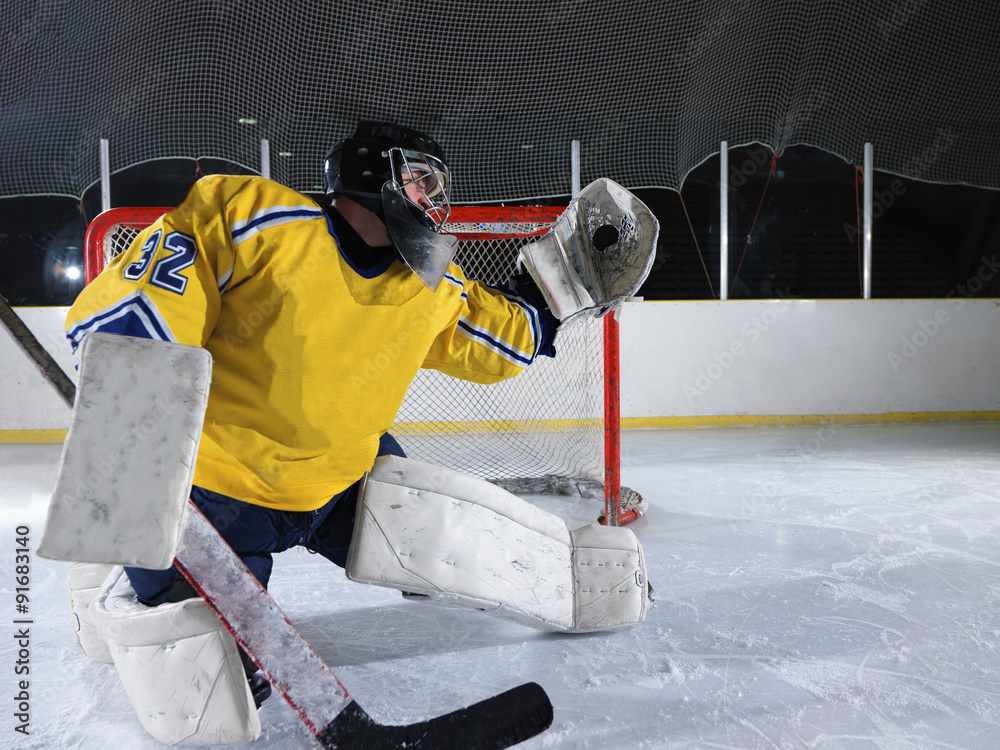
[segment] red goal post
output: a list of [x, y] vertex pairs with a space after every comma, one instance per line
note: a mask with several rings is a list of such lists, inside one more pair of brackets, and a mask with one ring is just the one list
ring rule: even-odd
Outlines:
[[[555, 359], [540, 358], [520, 376], [489, 387], [457, 380], [433, 371], [421, 370], [410, 389], [391, 432], [410, 456], [486, 478], [516, 494], [570, 494], [604, 501], [601, 523], [624, 525], [637, 519], [645, 505], [640, 495], [620, 483], [620, 441], [618, 325], [612, 314], [601, 319], [578, 323], [557, 334]], [[513, 275], [520, 246], [545, 233], [564, 209], [556, 207], [455, 206], [444, 230], [460, 239], [456, 262], [468, 276], [488, 284], [501, 284]], [[113, 257], [127, 248], [136, 234], [171, 208], [114, 208], [97, 216], [87, 230], [85, 242], [85, 279], [89, 284]]]

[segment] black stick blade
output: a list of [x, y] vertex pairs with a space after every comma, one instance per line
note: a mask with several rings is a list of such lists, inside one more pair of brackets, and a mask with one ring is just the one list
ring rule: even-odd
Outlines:
[[553, 718], [552, 706], [544, 690], [536, 683], [527, 683], [471, 706], [427, 721], [403, 726], [387, 726], [376, 723], [352, 700], [317, 737], [324, 748], [346, 750], [397, 750], [402, 748], [421, 750], [500, 750], [522, 742], [542, 732], [551, 725]]

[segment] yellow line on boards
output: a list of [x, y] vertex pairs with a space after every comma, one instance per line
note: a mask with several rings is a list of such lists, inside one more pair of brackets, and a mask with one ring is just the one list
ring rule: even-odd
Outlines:
[[[771, 415], [720, 415], [669, 417], [623, 418], [621, 422], [622, 429], [677, 429], [714, 427], [819, 425], [832, 423], [849, 425], [951, 422], [1000, 422], [1000, 411], [962, 411], [958, 412], [897, 412], [877, 414]], [[602, 429], [602, 421], [597, 419], [567, 419], [530, 421], [501, 420], [397, 423], [389, 431], [398, 434], [422, 435], [494, 432], [551, 432], [592, 429]], [[49, 429], [37, 430], [23, 429], [19, 430], [0, 430], [0, 443], [61, 443], [65, 440], [67, 429]]]

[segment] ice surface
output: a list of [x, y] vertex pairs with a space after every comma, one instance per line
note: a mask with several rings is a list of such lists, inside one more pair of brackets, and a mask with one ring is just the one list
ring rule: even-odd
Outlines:
[[[644, 625], [619, 634], [544, 634], [480, 614], [403, 601], [397, 592], [350, 583], [335, 566], [300, 549], [278, 556], [270, 590], [365, 710], [382, 723], [408, 723], [436, 716], [529, 680], [543, 684], [556, 708], [554, 725], [521, 748], [623, 748], [998, 748], [1000, 740], [1000, 424], [873, 427], [827, 427], [625, 432], [623, 466], [624, 482], [642, 492], [652, 507], [633, 528], [643, 543], [656, 600]], [[6, 702], [4, 748], [162, 748], [141, 730], [112, 667], [90, 661], [77, 651], [70, 632], [64, 565], [33, 557], [31, 573], [31, 738], [13, 734], [14, 648], [12, 614], [0, 629], [1, 694]], [[28, 524], [36, 544], [55, 475], [60, 446], [4, 445], [0, 447], [0, 502], [2, 506], [0, 585], [7, 613], [13, 613], [13, 551], [16, 525]], [[262, 708], [263, 735], [253, 748], [309, 748], [309, 737], [287, 705], [274, 696]], [[575, 526], [592, 522], [600, 509], [595, 501], [532, 498]]]

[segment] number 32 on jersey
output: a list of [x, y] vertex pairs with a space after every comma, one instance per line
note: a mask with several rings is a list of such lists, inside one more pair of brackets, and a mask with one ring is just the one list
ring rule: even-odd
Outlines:
[[197, 244], [193, 237], [177, 232], [168, 233], [163, 242], [163, 248], [170, 253], [151, 263], [160, 245], [162, 230], [158, 228], [142, 247], [140, 259], [126, 266], [123, 273], [124, 279], [138, 282], [152, 267], [150, 280], [151, 284], [180, 295], [184, 294], [188, 279], [178, 273], [193, 265], [197, 252]]

